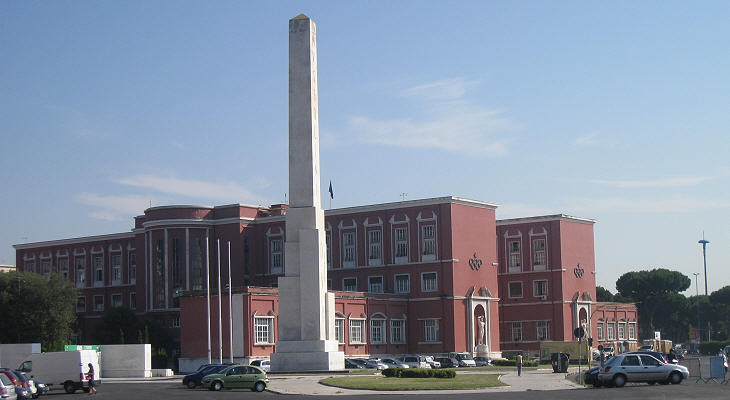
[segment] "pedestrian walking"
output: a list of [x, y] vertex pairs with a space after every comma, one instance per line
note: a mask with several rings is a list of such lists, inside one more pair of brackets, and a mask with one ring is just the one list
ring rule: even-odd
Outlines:
[[89, 395], [96, 394], [98, 393], [96, 388], [95, 385], [95, 373], [94, 368], [92, 363], [88, 363], [89, 370], [87, 373], [87, 377], [89, 389]]
[[516, 355], [516, 359], [515, 363], [517, 367], [518, 376], [521, 376], [522, 369], [523, 363], [523, 358], [521, 354]]

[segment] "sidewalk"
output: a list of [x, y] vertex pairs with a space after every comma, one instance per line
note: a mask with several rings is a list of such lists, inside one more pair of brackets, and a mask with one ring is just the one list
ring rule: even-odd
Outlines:
[[[525, 370], [521, 376], [517, 376], [516, 370], [507, 370], [496, 372], [475, 371], [470, 373], [498, 373], [503, 374], [500, 380], [510, 386], [470, 390], [435, 390], [413, 391], [378, 391], [345, 389], [321, 385], [319, 381], [329, 376], [325, 374], [321, 375], [290, 375], [282, 376], [270, 375], [270, 381], [267, 390], [279, 394], [320, 395], [361, 394], [371, 394], [375, 393], [382, 394], [416, 394], [420, 393], [435, 394], [479, 393], [496, 392], [509, 392], [533, 390], [562, 390], [583, 387], [566, 379], [564, 373], [553, 373], [551, 369]], [[577, 368], [570, 368], [568, 372], [573, 373], [577, 372]]]

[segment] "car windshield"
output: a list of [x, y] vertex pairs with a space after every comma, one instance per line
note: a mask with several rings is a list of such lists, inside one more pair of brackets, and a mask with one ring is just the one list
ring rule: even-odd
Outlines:
[[463, 354], [459, 354], [459, 358], [462, 360], [473, 360], [472, 356], [470, 354], [466, 354], [467, 353]]
[[219, 368], [218, 366], [209, 366], [200, 370], [199, 373], [204, 374], [208, 374], [213, 372]]
[[619, 360], [622, 360], [622, 357], [614, 357], [610, 359], [604, 364], [607, 365], [612, 365], [616, 364]]

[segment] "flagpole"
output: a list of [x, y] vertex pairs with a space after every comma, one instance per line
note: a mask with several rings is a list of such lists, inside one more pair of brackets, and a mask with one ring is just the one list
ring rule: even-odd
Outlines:
[[209, 238], [207, 234], [205, 238], [206, 242], [206, 283], [207, 289], [206, 291], [207, 305], [206, 309], [207, 313], [207, 339], [208, 361], [209, 365], [212, 361], [211, 354], [211, 331], [210, 308], [210, 284], [209, 280], [210, 276], [209, 265]]
[[228, 241], [228, 291], [229, 313], [229, 334], [230, 362], [232, 363], [234, 362], [233, 347], [233, 338], [232, 315], [232, 290], [231, 267], [231, 252], [230, 241]]
[[222, 309], [221, 302], [221, 274], [220, 251], [220, 239], [217, 239], [218, 273], [218, 302], [219, 332], [219, 361], [222, 365], [223, 362], [222, 347], [222, 312], [221, 307]]

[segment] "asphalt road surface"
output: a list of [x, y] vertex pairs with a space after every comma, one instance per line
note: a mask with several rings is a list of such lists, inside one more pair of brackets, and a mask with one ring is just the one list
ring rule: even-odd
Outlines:
[[[347, 395], [345, 391], [335, 396], [319, 396], [281, 395], [269, 392], [256, 393], [249, 390], [237, 389], [214, 392], [203, 389], [189, 390], [178, 382], [151, 383], [106, 383], [99, 386], [99, 393], [95, 395], [79, 392], [69, 395], [60, 390], [52, 391], [46, 396], [48, 400], [96, 399], [103, 400], [122, 399], [126, 400], [193, 399], [198, 400], [237, 399], [302, 399], [329, 398], [333, 400], [350, 399], [358, 399], [363, 400], [392, 398], [397, 395], [400, 400], [438, 400], [446, 398], [443, 394], [434, 394], [406, 392], [400, 395], [374, 393], [369, 395]], [[550, 391], [530, 390], [522, 392], [464, 393], [448, 397], [456, 397], [460, 400], [507, 399], [536, 399], [583, 400], [587, 398], [594, 400], [614, 400], [689, 399], [715, 399], [730, 398], [730, 386], [716, 383], [703, 384], [685, 380], [681, 385], [666, 385], [628, 384], [622, 388], [591, 388], [568, 390], [554, 390]]]

